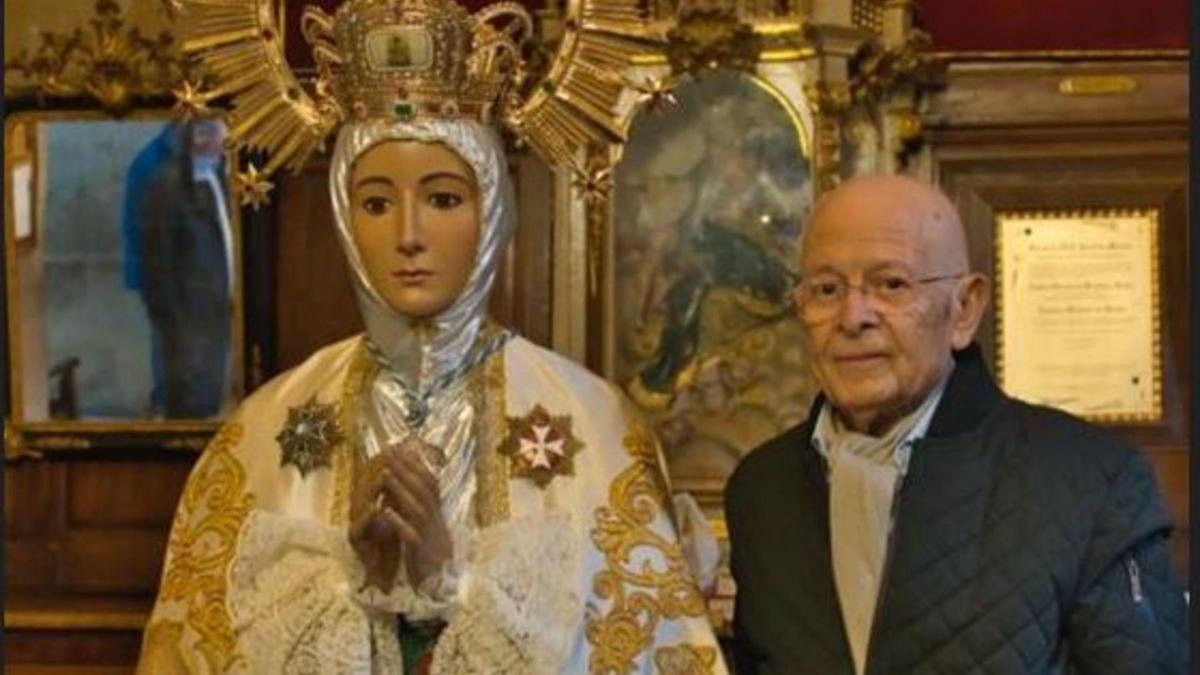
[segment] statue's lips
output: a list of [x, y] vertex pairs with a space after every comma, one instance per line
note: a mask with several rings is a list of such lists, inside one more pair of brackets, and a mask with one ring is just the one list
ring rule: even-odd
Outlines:
[[433, 276], [433, 272], [425, 269], [403, 269], [392, 272], [392, 276], [406, 286], [416, 286], [421, 285], [426, 281]]

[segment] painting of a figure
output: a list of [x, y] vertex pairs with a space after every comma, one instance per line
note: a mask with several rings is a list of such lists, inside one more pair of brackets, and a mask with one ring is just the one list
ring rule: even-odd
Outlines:
[[20, 125], [34, 149], [36, 176], [30, 186], [35, 235], [18, 241], [15, 248], [21, 340], [19, 392], [25, 421], [203, 419], [217, 417], [235, 402], [240, 388], [234, 354], [237, 228], [228, 185], [222, 122], [202, 120], [182, 123], [148, 120], [41, 120]]
[[679, 104], [662, 112], [643, 112], [634, 122], [626, 152], [616, 171], [615, 309], [617, 324], [615, 376], [654, 424], [663, 444], [673, 477], [686, 487], [718, 489], [741, 455], [801, 419], [813, 393], [790, 304], [799, 239], [812, 198], [805, 123], [767, 84], [744, 74], [718, 72], [687, 80], [674, 91]]

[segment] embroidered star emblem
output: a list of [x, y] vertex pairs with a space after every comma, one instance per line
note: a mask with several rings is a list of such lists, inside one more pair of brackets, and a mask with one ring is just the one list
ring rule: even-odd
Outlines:
[[556, 475], [573, 475], [573, 457], [585, 446], [572, 433], [570, 416], [551, 416], [545, 408], [538, 403], [525, 417], [507, 417], [508, 432], [499, 449], [499, 453], [510, 458], [511, 475], [532, 479], [539, 488], [545, 488]]
[[338, 424], [336, 406], [317, 402], [315, 395], [302, 405], [289, 408], [287, 419], [282, 430], [276, 437], [282, 449], [281, 466], [292, 465], [298, 469], [302, 477], [306, 477], [308, 473], [318, 468], [330, 466], [333, 448], [345, 438]]

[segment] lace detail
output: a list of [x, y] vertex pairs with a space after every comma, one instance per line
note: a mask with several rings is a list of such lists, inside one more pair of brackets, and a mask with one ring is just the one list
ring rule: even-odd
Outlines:
[[581, 573], [581, 554], [569, 514], [562, 512], [507, 521], [479, 531], [473, 541], [461, 604], [439, 640], [433, 659], [433, 675], [487, 672], [560, 673], [565, 666], [582, 618], [582, 603], [576, 586]]
[[367, 584], [365, 569], [347, 542], [339, 555], [357, 601], [363, 605], [374, 610], [403, 615], [412, 621], [425, 621], [433, 619], [448, 621], [453, 612], [464, 572], [463, 553], [467, 547], [466, 536], [452, 530], [454, 559], [435, 574], [424, 580], [416, 590], [406, 581], [403, 564], [401, 566], [394, 585], [388, 593]]
[[240, 643], [254, 646], [246, 654], [246, 672], [299, 674], [350, 673], [402, 673], [399, 648], [394, 633], [394, 616], [374, 617], [352, 598], [350, 586], [339, 559], [344, 540], [331, 528], [312, 521], [255, 510], [242, 530], [238, 555], [231, 569], [229, 607]]

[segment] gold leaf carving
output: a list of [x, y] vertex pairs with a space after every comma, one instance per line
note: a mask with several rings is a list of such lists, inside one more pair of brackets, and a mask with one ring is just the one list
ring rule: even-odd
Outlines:
[[35, 81], [41, 94], [53, 96], [91, 96], [109, 111], [119, 115], [129, 109], [135, 96], [167, 93], [176, 88], [185, 76], [185, 65], [169, 32], [164, 31], [155, 38], [143, 37], [136, 27], [126, 27], [119, 5], [113, 0], [96, 0], [90, 31], [77, 29], [70, 34], [42, 33], [40, 46], [31, 54], [24, 50], [6, 63], [7, 67]]

